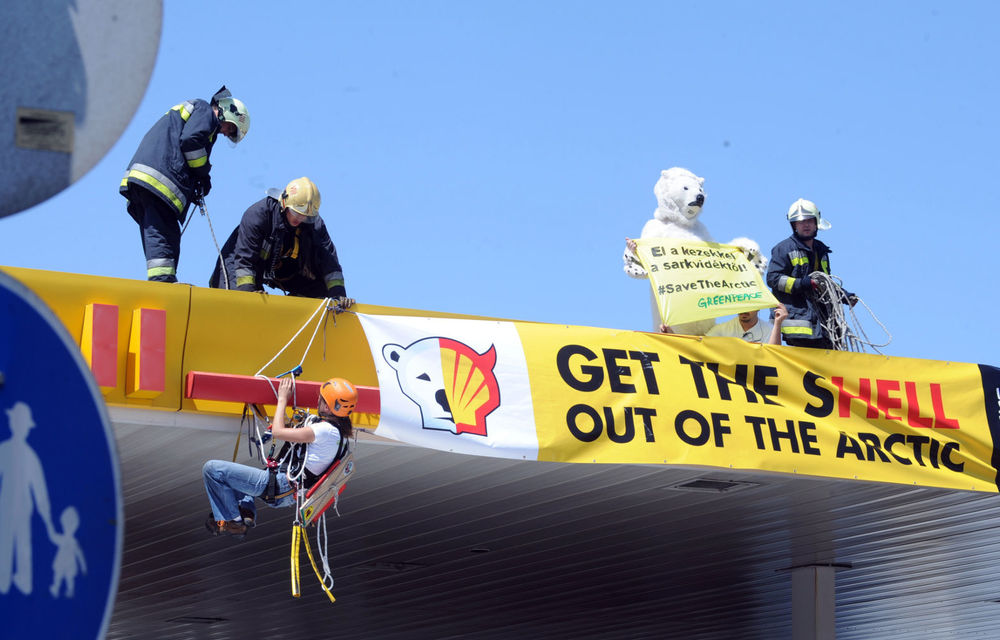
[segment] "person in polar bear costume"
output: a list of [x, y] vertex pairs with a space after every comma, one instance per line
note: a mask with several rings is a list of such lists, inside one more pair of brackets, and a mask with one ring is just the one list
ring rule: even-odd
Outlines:
[[[713, 239], [706, 226], [698, 219], [705, 202], [704, 179], [682, 167], [674, 167], [663, 171], [654, 188], [658, 204], [652, 219], [648, 220], [642, 230], [640, 238], [673, 238], [711, 242]], [[704, 335], [715, 323], [714, 318], [668, 327], [660, 323], [658, 307], [654, 295], [652, 303], [654, 326], [664, 332], [692, 335]], [[762, 255], [758, 244], [749, 238], [739, 237], [729, 242], [744, 250], [748, 258], [763, 274], [766, 270], [767, 259]], [[626, 249], [623, 257], [625, 273], [633, 278], [644, 279], [648, 275], [642, 267], [635, 252], [634, 240], [626, 238]]]

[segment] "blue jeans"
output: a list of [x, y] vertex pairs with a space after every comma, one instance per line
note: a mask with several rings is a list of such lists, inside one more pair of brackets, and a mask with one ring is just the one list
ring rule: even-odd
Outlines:
[[[216, 520], [241, 520], [239, 507], [242, 506], [256, 516], [254, 498], [261, 495], [266, 491], [270, 473], [266, 469], [256, 468], [223, 460], [208, 460], [203, 467], [203, 478], [206, 491]], [[276, 494], [287, 492], [291, 488], [285, 473], [279, 472], [277, 476], [277, 485]], [[278, 500], [271, 506], [276, 507], [295, 505], [294, 493]]]

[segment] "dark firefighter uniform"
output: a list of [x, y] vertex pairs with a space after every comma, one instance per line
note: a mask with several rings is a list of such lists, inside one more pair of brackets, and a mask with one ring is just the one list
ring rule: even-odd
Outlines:
[[[229, 288], [244, 291], [261, 291], [264, 284], [284, 291], [290, 295], [317, 298], [337, 298], [346, 296], [344, 278], [335, 247], [321, 218], [317, 215], [314, 222], [301, 224], [295, 228], [289, 224], [279, 201], [271, 195], [254, 204], [245, 212], [238, 227], [232, 233], [221, 250], [229, 281]], [[218, 260], [209, 283], [212, 288], [225, 288]]]
[[[829, 256], [832, 250], [820, 240], [814, 238], [811, 250], [793, 234], [773, 248], [765, 280], [775, 296], [788, 310], [789, 316], [782, 324], [781, 332], [787, 344], [795, 346], [812, 346], [829, 348], [833, 345], [824, 333], [820, 323], [822, 318], [813, 296], [813, 289], [810, 274], [818, 271], [830, 275]], [[845, 296], [854, 296], [846, 291]]]
[[176, 282], [176, 272], [180, 249], [181, 226], [191, 201], [210, 190], [210, 155], [220, 128], [221, 122], [208, 102], [196, 99], [176, 105], [157, 121], [142, 140], [120, 184], [120, 192], [129, 202], [127, 210], [140, 227], [149, 280]]

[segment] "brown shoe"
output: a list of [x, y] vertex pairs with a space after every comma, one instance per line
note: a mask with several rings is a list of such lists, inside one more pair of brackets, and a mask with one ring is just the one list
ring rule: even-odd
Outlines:
[[243, 522], [247, 527], [252, 528], [255, 526], [255, 516], [254, 512], [249, 509], [245, 507], [241, 504], [239, 507], [239, 512], [243, 520]]
[[205, 523], [206, 528], [211, 536], [228, 535], [240, 538], [244, 538], [248, 529], [247, 525], [241, 522], [220, 520], [214, 520], [214, 514], [210, 513]]

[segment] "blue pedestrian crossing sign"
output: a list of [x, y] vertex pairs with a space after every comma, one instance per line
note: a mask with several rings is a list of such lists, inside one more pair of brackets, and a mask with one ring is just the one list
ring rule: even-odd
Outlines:
[[117, 452], [103, 399], [77, 346], [59, 320], [36, 295], [8, 275], [0, 271], [0, 630], [4, 638], [103, 638], [107, 630], [117, 590], [123, 538], [123, 509]]

